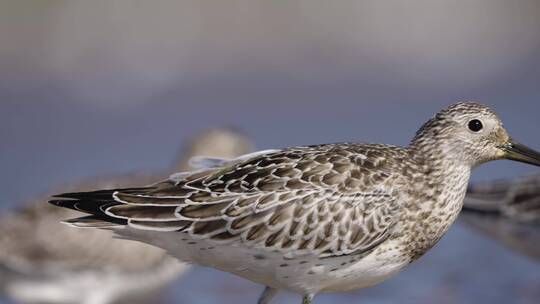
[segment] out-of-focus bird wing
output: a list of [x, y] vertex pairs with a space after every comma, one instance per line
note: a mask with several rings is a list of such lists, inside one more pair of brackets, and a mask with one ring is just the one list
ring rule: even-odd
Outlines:
[[532, 177], [522, 178], [511, 180], [504, 180], [493, 182], [476, 184], [468, 188], [467, 196], [464, 203], [464, 211], [496, 213], [511, 220], [519, 222], [540, 223], [540, 180], [537, 175]]

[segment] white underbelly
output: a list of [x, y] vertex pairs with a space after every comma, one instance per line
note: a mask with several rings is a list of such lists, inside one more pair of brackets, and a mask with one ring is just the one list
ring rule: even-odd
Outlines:
[[410, 259], [406, 256], [403, 256], [398, 250], [394, 250], [393, 241], [386, 244], [382, 244], [380, 248], [362, 258], [358, 261], [338, 270], [326, 274], [328, 283], [320, 290], [327, 292], [349, 291], [373, 286], [382, 282], [394, 276], [410, 263]]
[[382, 244], [375, 250], [367, 255], [352, 255], [320, 259], [313, 256], [304, 256], [292, 258], [284, 258], [282, 253], [272, 252], [267, 250], [233, 245], [219, 246], [214, 242], [205, 240], [193, 241], [182, 240], [181, 236], [177, 233], [155, 233], [149, 232], [144, 241], [153, 240], [153, 244], [160, 245], [181, 260], [223, 270], [264, 285], [280, 289], [284, 289], [303, 294], [308, 293], [346, 291], [372, 286], [396, 274], [404, 267], [409, 264], [409, 259], [398, 250], [399, 246], [398, 241], [389, 241]]

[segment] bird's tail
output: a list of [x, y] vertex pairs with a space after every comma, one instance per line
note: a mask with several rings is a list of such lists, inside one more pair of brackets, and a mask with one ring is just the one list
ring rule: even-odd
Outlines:
[[127, 225], [127, 220], [108, 215], [105, 210], [110, 207], [120, 204], [113, 199], [113, 194], [119, 191], [126, 193], [135, 194], [150, 188], [127, 188], [125, 189], [118, 189], [102, 190], [87, 192], [76, 192], [59, 194], [53, 196], [49, 203], [59, 207], [67, 208], [85, 213], [90, 215], [77, 218], [65, 220], [63, 223], [79, 228], [100, 228], [104, 229], [111, 228], [120, 228]]

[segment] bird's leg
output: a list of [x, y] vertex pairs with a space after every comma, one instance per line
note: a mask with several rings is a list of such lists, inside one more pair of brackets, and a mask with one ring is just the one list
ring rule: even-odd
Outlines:
[[307, 294], [309, 295], [304, 295], [302, 302], [302, 304], [312, 304], [312, 301], [314, 297], [314, 294]]
[[278, 289], [273, 288], [266, 286], [264, 290], [260, 296], [258, 300], [257, 304], [269, 304], [272, 298], [278, 293]]

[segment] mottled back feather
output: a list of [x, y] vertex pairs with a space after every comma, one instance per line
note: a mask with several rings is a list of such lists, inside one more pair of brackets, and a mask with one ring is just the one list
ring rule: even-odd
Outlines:
[[[92, 199], [93, 193], [59, 195], [73, 200], [79, 197], [82, 202], [52, 201], [63, 206], [68, 204], [77, 209], [99, 216], [104, 214], [112, 219], [126, 221], [127, 225], [137, 229], [184, 232], [194, 239], [206, 239], [221, 243], [239, 242], [247, 246], [278, 251], [290, 256], [313, 254], [321, 257], [338, 256], [368, 251], [389, 237], [397, 219], [395, 215], [400, 207], [390, 185], [394, 182], [390, 164], [386, 159], [389, 153], [398, 157], [407, 152], [400, 148], [380, 145], [331, 144], [322, 146], [302, 147], [271, 151], [234, 162], [225, 162], [226, 166], [210, 168], [160, 183], [148, 188], [111, 191], [109, 201], [102, 201], [104, 192], [95, 193], [97, 199]], [[99, 207], [88, 207], [84, 205], [98, 202]]]

